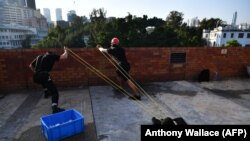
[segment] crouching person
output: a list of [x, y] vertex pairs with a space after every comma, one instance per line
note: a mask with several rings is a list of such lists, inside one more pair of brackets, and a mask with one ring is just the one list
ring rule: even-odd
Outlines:
[[58, 107], [59, 95], [58, 91], [49, 73], [52, 69], [55, 62], [61, 60], [65, 59], [68, 57], [68, 53], [65, 47], [64, 48], [64, 53], [60, 55], [55, 54], [54, 52], [47, 52], [44, 54], [39, 55], [33, 60], [29, 66], [32, 71], [34, 72], [33, 79], [35, 83], [42, 85], [42, 86], [44, 89], [44, 98], [47, 98], [51, 96], [52, 106], [52, 113], [57, 113], [65, 110], [63, 109]]

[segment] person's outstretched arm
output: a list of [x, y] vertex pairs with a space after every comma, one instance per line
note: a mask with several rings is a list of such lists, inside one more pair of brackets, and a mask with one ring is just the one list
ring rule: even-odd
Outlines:
[[60, 55], [60, 60], [65, 59], [69, 58], [68, 57], [68, 52], [65, 46], [64, 48], [64, 53]]
[[108, 50], [103, 48], [101, 45], [97, 45], [97, 48], [102, 52], [108, 53]]

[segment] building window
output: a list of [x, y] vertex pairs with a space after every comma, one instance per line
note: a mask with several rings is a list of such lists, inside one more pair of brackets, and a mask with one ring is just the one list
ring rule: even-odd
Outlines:
[[186, 53], [171, 53], [170, 62], [171, 64], [178, 63], [185, 63], [186, 61]]
[[247, 38], [250, 38], [250, 33], [247, 33]]
[[244, 37], [244, 33], [239, 33], [238, 38], [243, 38]]
[[231, 38], [234, 38], [234, 33], [231, 33]]
[[224, 33], [223, 36], [223, 38], [226, 38], [226, 33]]

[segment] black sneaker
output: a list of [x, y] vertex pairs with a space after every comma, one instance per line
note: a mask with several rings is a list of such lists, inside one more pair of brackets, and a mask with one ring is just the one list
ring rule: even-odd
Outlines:
[[166, 118], [161, 121], [162, 123], [162, 125], [175, 125], [174, 120], [172, 118], [168, 117]]
[[152, 121], [153, 125], [161, 125], [161, 120], [158, 119], [154, 117], [153, 116]]
[[60, 112], [65, 111], [65, 109], [57, 107], [58, 106], [53, 106], [52, 109], [53, 114]]
[[141, 100], [141, 96], [129, 96], [129, 99], [134, 100]]
[[181, 117], [179, 117], [174, 119], [173, 119], [177, 126], [178, 125], [187, 125], [186, 121]]

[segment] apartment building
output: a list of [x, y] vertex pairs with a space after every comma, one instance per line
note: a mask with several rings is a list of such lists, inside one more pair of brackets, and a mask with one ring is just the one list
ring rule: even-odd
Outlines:
[[242, 47], [250, 47], [250, 26], [247, 24], [242, 24], [238, 26], [231, 26], [220, 27], [222, 26], [212, 29], [214, 30], [208, 30], [204, 29], [203, 32], [202, 38], [206, 41], [207, 46], [214, 47], [221, 47], [226, 46], [227, 41], [228, 41], [233, 39], [238, 41], [238, 43], [240, 43]]

